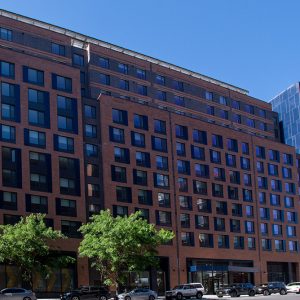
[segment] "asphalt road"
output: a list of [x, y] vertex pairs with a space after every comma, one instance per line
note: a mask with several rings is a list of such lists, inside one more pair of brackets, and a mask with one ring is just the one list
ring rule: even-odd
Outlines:
[[[292, 293], [286, 295], [274, 294], [268, 295], [270, 296], [257, 295], [253, 297], [245, 296], [241, 296], [238, 298], [232, 298], [235, 299], [244, 298], [244, 300], [253, 300], [257, 299], [264, 300], [300, 300], [300, 294], [296, 294]], [[202, 299], [224, 299], [233, 299], [229, 296], [224, 296], [223, 298], [219, 298], [215, 295], [204, 295]]]

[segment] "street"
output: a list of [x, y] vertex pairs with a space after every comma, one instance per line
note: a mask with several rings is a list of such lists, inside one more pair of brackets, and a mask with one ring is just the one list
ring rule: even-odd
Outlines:
[[[257, 295], [254, 297], [244, 296], [240, 296], [240, 298], [245, 297], [245, 298], [254, 299], [259, 299], [263, 298], [266, 300], [274, 300], [272, 299], [281, 300], [293, 300], [300, 299], [300, 294], [296, 294], [292, 293], [290, 294], [284, 295], [276, 294], [268, 295], [270, 296]], [[229, 296], [224, 296], [223, 298], [219, 298], [215, 295], [206, 295], [202, 298], [205, 299], [231, 299], [231, 297]]]

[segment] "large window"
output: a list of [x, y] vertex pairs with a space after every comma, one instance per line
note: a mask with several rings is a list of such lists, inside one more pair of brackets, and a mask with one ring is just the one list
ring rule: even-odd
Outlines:
[[56, 74], [52, 74], [52, 88], [58, 90], [71, 93], [72, 91], [72, 79], [67, 77], [61, 76]]

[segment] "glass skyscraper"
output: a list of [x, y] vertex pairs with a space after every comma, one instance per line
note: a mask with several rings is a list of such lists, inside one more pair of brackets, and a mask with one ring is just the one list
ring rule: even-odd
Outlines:
[[289, 87], [285, 90], [280, 93], [269, 102], [272, 104], [272, 109], [279, 114], [279, 121], [282, 121], [283, 125], [284, 140], [286, 144], [296, 147], [296, 153], [300, 153], [300, 92], [300, 83], [298, 82]]

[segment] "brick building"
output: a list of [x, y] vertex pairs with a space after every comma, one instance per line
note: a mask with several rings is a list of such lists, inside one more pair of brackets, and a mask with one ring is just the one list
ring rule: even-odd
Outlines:
[[[298, 215], [299, 208], [296, 157], [294, 148], [281, 143], [278, 117], [269, 104], [249, 96], [247, 91], [231, 85], [147, 56], [77, 33], [33, 19], [0, 10], [1, 142], [0, 203], [0, 223], [14, 223], [23, 215], [33, 212], [46, 212], [48, 225], [60, 230], [71, 239], [52, 248], [75, 256], [80, 239], [77, 229], [92, 214], [108, 207], [116, 215], [126, 215], [139, 209], [152, 224], [173, 230], [177, 235], [171, 244], [159, 248], [160, 268], [130, 275], [128, 285], [148, 285], [161, 292], [177, 283], [201, 281], [212, 293], [219, 285], [235, 282], [253, 282], [257, 284], [269, 280], [291, 281], [299, 280]], [[35, 289], [44, 292], [59, 292], [73, 285], [98, 283], [97, 274], [88, 268], [87, 260], [78, 259], [76, 266], [60, 269], [46, 281], [35, 275]], [[18, 279], [13, 267], [0, 265], [0, 287], [18, 285]]]

